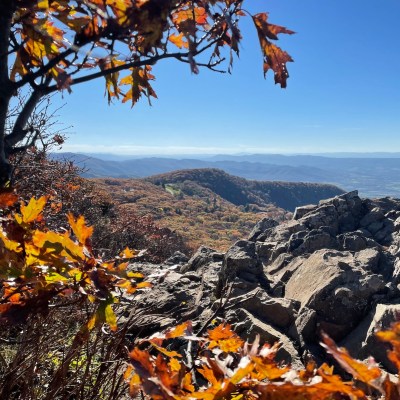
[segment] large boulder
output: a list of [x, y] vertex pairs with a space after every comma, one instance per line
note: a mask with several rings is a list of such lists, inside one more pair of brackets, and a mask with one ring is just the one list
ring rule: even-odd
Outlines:
[[375, 294], [382, 293], [385, 289], [385, 282], [380, 276], [364, 270], [362, 266], [358, 265], [357, 260], [350, 252], [319, 250], [306, 259], [303, 259], [286, 284], [285, 289], [285, 298], [293, 299], [300, 302], [302, 308], [306, 307], [316, 311], [318, 318], [318, 323], [337, 338], [343, 337], [353, 329], [364, 316], [367, 308]]

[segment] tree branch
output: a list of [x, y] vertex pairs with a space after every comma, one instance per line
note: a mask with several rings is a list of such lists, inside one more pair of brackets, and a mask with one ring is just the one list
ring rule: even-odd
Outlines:
[[[134, 61], [108, 69], [102, 70], [101, 71], [74, 79], [70, 84], [70, 86], [86, 82], [102, 77], [106, 76], [113, 73], [129, 69], [130, 68], [135, 68], [144, 66], [149, 65], [153, 65], [162, 59], [170, 58], [174, 58], [179, 60], [182, 57], [187, 57], [188, 53], [171, 53], [167, 54], [164, 54], [140, 61]], [[49, 94], [59, 90], [58, 85], [52, 85], [44, 89], [44, 94]]]
[[[163, 59], [169, 59], [174, 58], [180, 61], [187, 62], [184, 58], [188, 58], [190, 54], [194, 57], [206, 51], [221, 39], [219, 35], [219, 37], [213, 40], [205, 46], [200, 49], [193, 52], [188, 51], [184, 52], [166, 53], [149, 58], [145, 60], [128, 62], [128, 63], [104, 70], [91, 74], [74, 79], [71, 81], [70, 86], [90, 81], [96, 79], [100, 77], [104, 77], [110, 74], [133, 68], [141, 67], [147, 65], [154, 65], [159, 61]], [[51, 85], [44, 90], [44, 94], [49, 94], [59, 90], [58, 85]], [[201, 63], [196, 65], [208, 68], [214, 70], [213, 67], [214, 67], [220, 63], [215, 64], [211, 63], [205, 64]], [[218, 70], [214, 71], [220, 72], [224, 71]]]
[[[33, 90], [29, 98], [26, 102], [19, 114], [14, 124], [13, 130], [10, 134], [5, 137], [6, 151], [9, 155], [10, 154], [12, 147], [25, 138], [28, 132], [25, 128], [36, 106], [44, 94], [44, 87], [38, 87], [34, 90]], [[47, 78], [47, 79], [43, 86], [47, 86], [50, 82], [51, 78]]]
[[15, 84], [16, 88], [20, 88], [28, 83], [33, 83], [36, 78], [43, 76], [54, 67], [61, 61], [65, 60], [70, 54], [76, 53], [72, 46], [70, 48], [54, 57], [45, 65], [44, 65], [34, 72], [26, 75], [20, 80]]

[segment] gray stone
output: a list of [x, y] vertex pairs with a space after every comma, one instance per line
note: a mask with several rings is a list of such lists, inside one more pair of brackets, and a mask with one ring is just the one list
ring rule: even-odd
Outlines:
[[189, 260], [189, 258], [184, 254], [182, 252], [176, 251], [174, 254], [165, 261], [164, 260], [164, 264], [169, 265], [182, 265], [186, 264]]
[[320, 250], [311, 255], [308, 259], [302, 261], [290, 278], [285, 287], [285, 297], [300, 301], [302, 306], [313, 309], [317, 312], [320, 321], [347, 326], [343, 334], [348, 333], [363, 316], [374, 294], [384, 289], [385, 283], [381, 278], [374, 274], [368, 274], [358, 266], [354, 257], [351, 253], [334, 251]]
[[316, 325], [317, 323], [317, 315], [316, 311], [308, 308], [304, 306], [298, 314], [294, 324], [290, 328], [288, 332], [289, 336], [298, 341], [302, 345], [317, 342], [318, 340]]
[[355, 264], [366, 271], [370, 271], [375, 273], [379, 273], [379, 264], [381, 257], [381, 252], [375, 249], [369, 248], [359, 251], [355, 256]]
[[338, 247], [338, 243], [336, 239], [329, 234], [325, 232], [320, 229], [314, 229], [309, 232], [304, 238], [302, 243], [295, 249], [293, 251], [293, 255], [300, 255], [306, 253], [312, 253], [317, 250], [324, 249], [335, 249]]
[[209, 263], [217, 261], [222, 261], [224, 255], [212, 249], [205, 246], [201, 246], [191, 258], [186, 265], [182, 266], [180, 270], [183, 273], [190, 271], [195, 271], [208, 264]]
[[236, 278], [243, 279], [250, 282], [263, 274], [263, 266], [257, 254], [255, 243], [251, 241], [239, 240], [228, 250], [224, 257], [223, 264], [220, 273], [218, 285], [216, 291], [217, 296], [220, 296], [224, 287]]
[[332, 204], [327, 204], [317, 208], [314, 212], [309, 213], [298, 221], [302, 223], [302, 224], [306, 226], [310, 229], [317, 229], [323, 226], [330, 226], [336, 234], [339, 228], [338, 221], [338, 214], [336, 209]]
[[276, 242], [256, 242], [256, 251], [259, 257], [260, 257], [264, 258], [267, 263], [271, 257], [272, 254], [274, 249], [277, 244]]
[[311, 212], [317, 209], [318, 206], [316, 205], [307, 205], [305, 206], [297, 207], [295, 210], [293, 217], [294, 220], [297, 220], [301, 218], [310, 212]]
[[267, 295], [266, 293], [256, 289], [256, 292], [247, 294], [247, 295], [232, 299], [227, 307], [231, 307], [231, 304], [240, 304], [240, 306], [250, 312], [261, 320], [280, 328], [287, 328], [294, 322], [299, 306], [298, 302], [292, 300], [281, 298], [273, 298]]
[[[380, 222], [385, 218], [385, 216], [381, 209], [377, 207], [375, 207], [367, 214], [360, 220], [360, 226], [365, 228], [375, 223]], [[369, 228], [367, 229], [371, 232]]]
[[276, 220], [266, 217], [259, 221], [254, 227], [249, 236], [248, 240], [253, 241], [257, 241], [260, 235], [264, 233], [267, 229], [270, 229], [280, 224]]
[[264, 269], [265, 274], [273, 275], [282, 270], [285, 266], [289, 264], [289, 263], [293, 258], [294, 257], [290, 254], [286, 253], [281, 253], [271, 264], [267, 264]]
[[338, 236], [338, 240], [340, 247], [341, 250], [345, 250], [349, 251], [356, 252], [366, 249], [368, 246], [366, 238], [359, 232], [355, 231], [357, 232], [349, 232], [342, 234]]

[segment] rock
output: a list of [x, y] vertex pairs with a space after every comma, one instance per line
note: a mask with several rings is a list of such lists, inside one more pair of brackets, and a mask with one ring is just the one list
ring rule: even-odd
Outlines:
[[169, 265], [182, 265], [186, 264], [189, 260], [189, 258], [184, 254], [182, 252], [176, 251], [174, 254], [165, 261], [164, 260], [164, 264]]
[[303, 347], [306, 342], [309, 343], [317, 342], [318, 340], [316, 325], [317, 323], [317, 315], [316, 311], [308, 308], [304, 307], [298, 314], [294, 324], [290, 328], [288, 332], [289, 336], [293, 338], [299, 342]]
[[311, 212], [317, 209], [319, 207], [316, 205], [307, 205], [305, 206], [297, 207], [295, 210], [293, 217], [294, 220], [297, 220], [301, 218], [310, 212]]
[[327, 204], [317, 208], [316, 210], [312, 212], [307, 214], [299, 220], [303, 225], [307, 226], [310, 230], [319, 228], [323, 226], [330, 226], [335, 233], [336, 234], [339, 228], [338, 218], [338, 214], [336, 209], [332, 204]]
[[300, 255], [306, 253], [312, 253], [317, 250], [324, 249], [335, 249], [338, 247], [338, 243], [335, 237], [333, 237], [329, 234], [320, 229], [314, 229], [307, 233], [303, 240], [303, 243], [298, 246], [293, 252], [294, 255]]
[[379, 262], [381, 258], [381, 254], [378, 250], [369, 248], [371, 249], [364, 249], [358, 252], [355, 256], [355, 261], [356, 265], [363, 269], [367, 271], [370, 271], [376, 273], [380, 273], [379, 268]]
[[269, 242], [282, 243], [288, 241], [292, 234], [298, 232], [307, 230], [306, 226], [299, 221], [294, 220], [290, 220], [283, 223], [266, 231], [267, 235], [263, 242]]
[[383, 222], [383, 226], [381, 229], [374, 233], [374, 239], [379, 243], [383, 245], [387, 245], [391, 243], [393, 239], [392, 235], [394, 232], [394, 224], [391, 220], [385, 219]]
[[275, 360], [286, 365], [290, 364], [292, 368], [299, 369], [304, 368], [299, 355], [293, 344], [287, 336], [266, 323], [261, 321], [245, 309], [238, 309], [228, 313], [226, 317], [228, 322], [233, 324], [233, 327], [239, 335], [246, 338], [251, 342], [255, 341], [257, 334], [260, 338], [260, 342], [273, 344], [277, 342], [282, 343], [276, 355]]
[[191, 258], [186, 265], [182, 266], [180, 270], [183, 273], [190, 271], [195, 271], [211, 262], [222, 261], [224, 255], [212, 249], [205, 246], [201, 246]]
[[261, 261], [260, 261], [256, 252], [256, 246], [253, 241], [239, 240], [228, 250], [224, 257], [223, 264], [220, 273], [218, 285], [216, 291], [218, 298], [221, 294], [222, 290], [228, 283], [233, 281], [237, 277], [251, 282], [253, 279], [257, 280], [263, 273], [263, 269]]
[[264, 273], [268, 274], [269, 275], [273, 275], [277, 273], [282, 270], [285, 266], [289, 264], [289, 263], [293, 258], [294, 257], [290, 254], [286, 253], [282, 253], [276, 258], [272, 264], [267, 265], [264, 269]]
[[365, 359], [371, 356], [378, 362], [383, 365], [385, 369], [393, 373], [397, 373], [398, 372], [392, 363], [388, 360], [387, 355], [388, 346], [386, 346], [376, 338], [375, 334], [376, 330], [381, 330], [388, 329], [392, 323], [398, 320], [400, 312], [400, 304], [377, 304], [375, 308], [364, 319], [351, 334], [342, 341], [340, 345], [346, 347], [352, 356], [358, 359]]
[[235, 304], [240, 304], [240, 307], [245, 309], [261, 320], [279, 328], [287, 328], [294, 322], [299, 306], [298, 302], [292, 300], [281, 298], [273, 298], [269, 296], [264, 292], [258, 289], [245, 295], [231, 299], [227, 307], [235, 308]]
[[385, 282], [375, 274], [368, 274], [358, 266], [352, 253], [346, 252], [319, 250], [306, 259], [303, 259], [288, 281], [285, 288], [285, 297], [299, 301], [303, 307], [315, 310], [318, 316], [318, 322], [324, 321], [328, 323], [338, 324], [347, 326], [343, 333], [348, 333], [364, 316], [366, 308], [374, 295], [385, 288]]
[[379, 223], [385, 218], [385, 216], [383, 212], [380, 208], [376, 207], [373, 209], [360, 220], [360, 226], [364, 228], [366, 228], [372, 233], [370, 228], [373, 224], [377, 224], [378, 222], [378, 225], [374, 225], [379, 227]]
[[[380, 344], [374, 342], [373, 331], [377, 325], [387, 326], [385, 321], [400, 311], [400, 201], [393, 199], [360, 199], [356, 191], [322, 201], [317, 205], [298, 207], [292, 220], [279, 223], [267, 218], [258, 222], [247, 240], [238, 241], [224, 254], [202, 246], [188, 262], [184, 255], [176, 254], [161, 265], [136, 263], [131, 266], [132, 270], [143, 272], [154, 285], [153, 290], [140, 293], [132, 300], [133, 310], [144, 310], [140, 317], [147, 335], [153, 330], [175, 325], [184, 319], [191, 318], [195, 327], [203, 326], [218, 310], [221, 316], [234, 324], [236, 330], [246, 339], [253, 340], [258, 333], [263, 341], [282, 341], [283, 345], [278, 359], [300, 365], [298, 348], [304, 358], [313, 357], [320, 362], [326, 361], [319, 345], [322, 329], [336, 340], [352, 348], [354, 357], [366, 357], [370, 352], [387, 368], [393, 368], [383, 357]], [[225, 304], [225, 309], [217, 309], [221, 304]]]
[[366, 239], [362, 233], [358, 232], [348, 232], [342, 234], [338, 236], [339, 247], [341, 250], [345, 250], [354, 252], [358, 252], [367, 248], [368, 244]]
[[277, 244], [277, 242], [256, 242], [256, 251], [258, 256], [264, 258], [267, 262], [269, 261], [274, 250]]
[[270, 218], [264, 218], [258, 222], [254, 227], [249, 236], [248, 240], [251, 241], [257, 241], [260, 235], [264, 233], [266, 230], [274, 227], [280, 224], [277, 221]]

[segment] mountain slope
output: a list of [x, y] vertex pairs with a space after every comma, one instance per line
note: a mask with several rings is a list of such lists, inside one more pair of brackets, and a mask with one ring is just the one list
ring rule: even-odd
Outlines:
[[95, 178], [91, 180], [110, 194], [117, 206], [128, 215], [133, 214], [140, 216], [150, 215], [156, 221], [157, 225], [171, 229], [187, 240], [190, 247], [194, 250], [203, 245], [222, 250], [227, 249], [232, 243], [241, 238], [247, 236], [255, 224], [263, 217], [270, 217], [279, 221], [287, 219], [291, 214], [286, 211], [271, 204], [262, 204], [248, 208], [236, 205], [218, 195], [210, 189], [200, 185], [193, 181], [186, 181], [184, 187], [173, 183], [158, 186], [148, 181], [140, 179]]
[[193, 183], [208, 189], [217, 194], [226, 200], [238, 206], [240, 205], [245, 206], [251, 204], [262, 206], [273, 204], [278, 207], [291, 211], [297, 207], [306, 204], [314, 204], [323, 199], [335, 196], [344, 192], [336, 186], [323, 184], [312, 183], [280, 182], [251, 181], [235, 176], [230, 175], [223, 171], [218, 169], [195, 169], [193, 170], [181, 170], [154, 176], [145, 179], [157, 185], [176, 184], [183, 192], [189, 181]]

